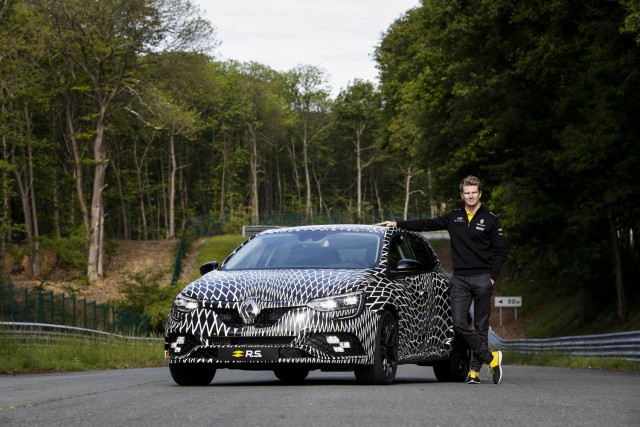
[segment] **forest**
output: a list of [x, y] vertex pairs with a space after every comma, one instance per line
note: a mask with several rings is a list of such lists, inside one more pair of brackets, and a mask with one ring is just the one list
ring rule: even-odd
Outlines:
[[515, 2], [500, 0], [424, 0], [393, 23], [382, 35], [374, 55], [380, 76], [376, 83], [355, 78], [334, 98], [324, 69], [304, 64], [283, 72], [255, 62], [219, 61], [213, 53], [218, 43], [215, 28], [189, 0], [1, 0], [0, 5], [0, 184], [1, 188], [0, 257], [27, 256], [31, 276], [39, 276], [41, 251], [52, 250], [64, 262], [84, 265], [87, 283], [101, 279], [108, 239], [173, 239], [192, 217], [207, 216], [220, 222], [225, 232], [239, 232], [241, 226], [297, 213], [301, 223], [339, 220], [359, 223], [437, 215], [459, 203], [458, 182], [470, 173], [483, 179], [483, 200], [502, 220], [509, 244], [509, 279], [540, 283], [569, 297], [580, 296], [585, 318], [610, 305], [621, 322], [627, 318], [628, 305], [640, 300], [638, 233], [640, 222], [640, 204], [632, 198], [640, 178], [640, 4], [635, 0], [562, 0]]

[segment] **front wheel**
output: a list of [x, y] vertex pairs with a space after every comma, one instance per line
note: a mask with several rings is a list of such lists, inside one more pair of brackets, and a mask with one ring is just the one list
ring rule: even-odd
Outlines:
[[434, 373], [438, 381], [443, 382], [460, 382], [465, 380], [470, 367], [470, 360], [471, 352], [462, 339], [456, 336], [453, 341], [451, 358], [447, 360], [436, 362], [433, 366]]
[[202, 386], [207, 385], [211, 382], [215, 375], [216, 369], [211, 366], [204, 364], [171, 364], [169, 365], [171, 376], [178, 385], [185, 386]]
[[389, 311], [381, 311], [376, 337], [374, 360], [374, 364], [366, 366], [359, 367], [355, 369], [355, 375], [358, 383], [372, 385], [387, 385], [393, 383], [397, 372], [398, 352], [398, 322]]

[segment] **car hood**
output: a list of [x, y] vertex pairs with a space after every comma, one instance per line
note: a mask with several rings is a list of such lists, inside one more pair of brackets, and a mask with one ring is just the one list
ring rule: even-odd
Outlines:
[[271, 301], [295, 301], [304, 303], [310, 299], [356, 291], [362, 288], [362, 284], [369, 275], [366, 270], [325, 270], [294, 269], [290, 270], [246, 270], [228, 271], [214, 270], [186, 286], [182, 291], [182, 295], [204, 301], [224, 301], [228, 302], [243, 301], [248, 298], [254, 298], [264, 302]]

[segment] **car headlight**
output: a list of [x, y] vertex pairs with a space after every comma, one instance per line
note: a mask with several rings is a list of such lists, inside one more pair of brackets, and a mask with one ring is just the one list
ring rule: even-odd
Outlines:
[[174, 307], [177, 311], [185, 313], [192, 311], [198, 308], [199, 304], [198, 300], [191, 298], [186, 297], [180, 294], [174, 299]]
[[351, 293], [314, 299], [308, 302], [307, 306], [315, 310], [323, 312], [331, 312], [335, 313], [341, 317], [349, 317], [358, 314], [362, 305], [364, 300], [362, 292]]

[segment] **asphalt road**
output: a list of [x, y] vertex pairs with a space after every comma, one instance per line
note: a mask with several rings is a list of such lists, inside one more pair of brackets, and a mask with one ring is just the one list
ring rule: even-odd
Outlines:
[[352, 374], [312, 372], [303, 386], [281, 385], [271, 372], [218, 371], [212, 383], [205, 387], [181, 387], [174, 384], [167, 368], [138, 369], [59, 374], [0, 376], [0, 426], [191, 426], [362, 426], [367, 425], [434, 426], [640, 426], [640, 375], [592, 370], [538, 367], [504, 366], [503, 383], [494, 386], [486, 372], [482, 372], [484, 383], [477, 385], [437, 383], [430, 367], [408, 365], [399, 367], [397, 382], [391, 386], [361, 386], [356, 384]]

